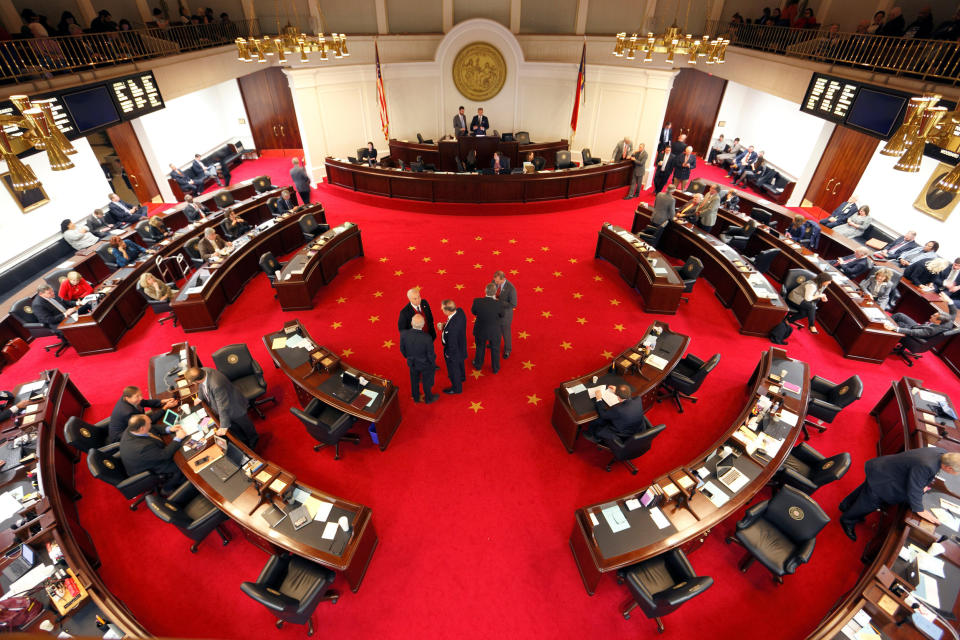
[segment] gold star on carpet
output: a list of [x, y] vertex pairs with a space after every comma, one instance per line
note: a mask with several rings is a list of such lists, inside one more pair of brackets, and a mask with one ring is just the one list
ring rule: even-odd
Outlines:
[[526, 361], [522, 362], [522, 368], [525, 370], [532, 370], [535, 366], [535, 364], [528, 360], [529, 361]]
[[508, 243], [509, 242], [511, 244], [516, 244], [517, 242], [517, 240], [515, 239], [509, 239]]
[[348, 298], [340, 296], [336, 301], [339, 304], [341, 304], [347, 301], [347, 299]]
[[528, 404], [534, 404], [536, 407], [541, 399], [535, 394], [527, 396], [527, 400]]
[[483, 265], [479, 263], [475, 263], [472, 267], [476, 269], [480, 269], [484, 266]]
[[443, 238], [439, 241], [443, 244], [445, 244], [449, 242], [447, 238]]
[[478, 411], [483, 409], [482, 402], [473, 402], [471, 401], [469, 409], [474, 411], [475, 415]]
[[383, 342], [382, 347], [384, 348], [388, 348], [388, 349], [393, 347], [395, 343], [393, 341], [388, 339]]
[[407, 247], [409, 251], [414, 251], [416, 250], [416, 246], [412, 245], [411, 245]]
[[339, 321], [335, 321], [329, 326], [334, 329], [339, 329], [342, 325], [343, 324]]
[[613, 358], [613, 356], [612, 352], [606, 350], [601, 353], [601, 357], [608, 360]]
[[562, 272], [558, 271], [554, 271], [553, 274], [556, 277], [562, 277]]
[[349, 357], [354, 353], [353, 349], [347, 348], [343, 350], [341, 355], [344, 357]]
[[603, 280], [603, 277], [601, 276], [597, 275], [593, 277], [593, 279], [595, 282], [599, 282]]
[[499, 250], [493, 250], [492, 253], [494, 255], [500, 255], [501, 253], [501, 251]]
[[534, 287], [533, 291], [539, 293], [539, 292], [543, 292], [545, 290], [540, 286], [539, 285]]
[[572, 264], [576, 264], [578, 261], [578, 259], [576, 258], [570, 258], [569, 261]]
[[373, 293], [373, 295], [375, 298], [379, 298], [383, 296], [383, 292], [381, 291], [377, 291]]
[[525, 331], [521, 331], [516, 335], [521, 339], [525, 339], [529, 337], [531, 335], [527, 332]]
[[382, 257], [378, 260], [382, 263], [384, 263], [388, 261], [390, 259], [387, 257]]
[[378, 315], [371, 315], [368, 319], [371, 323], [375, 323], [379, 321], [379, 319], [380, 319]]
[[571, 343], [567, 341], [563, 341], [560, 345], [560, 347], [564, 350], [569, 350], [573, 347]]
[[578, 317], [577, 319], [576, 317], [576, 322], [582, 326], [583, 325], [587, 323], [587, 319], [583, 317]]
[[621, 332], [625, 330], [624, 324], [618, 323], [616, 324], [615, 324], [613, 328], [618, 331]]
[[446, 269], [441, 268], [437, 270], [437, 274], [441, 275], [445, 275], [447, 273]]
[[353, 276], [354, 279], [359, 280], [363, 278], [363, 274], [362, 273], [358, 273]]
[[582, 294], [578, 292], [574, 292], [572, 295], [574, 299], [579, 300], [583, 298], [583, 296]]
[[530, 257], [528, 257], [524, 260], [528, 263], [532, 263], [534, 262], [534, 258]]
[[541, 251], [547, 252], [551, 249], [547, 246], [541, 246]]
[[512, 269], [508, 272], [512, 275], [518, 275], [519, 273], [520, 272], [516, 269]]
[[426, 256], [422, 258], [422, 259], [423, 262], [427, 263], [431, 261], [431, 257], [427, 256]]
[[619, 300], [617, 299], [611, 299], [610, 301], [610, 305], [613, 306], [618, 306], [621, 304]]
[[403, 275], [403, 271], [398, 269], [394, 273], [395, 276], [401, 276]]
[[482, 241], [482, 236], [477, 235], [476, 237], [475, 235], [475, 240], [478, 241]]
[[552, 315], [550, 311], [548, 310], [546, 311], [541, 312], [541, 316], [544, 318], [550, 318]]
[[456, 253], [456, 255], [463, 255], [464, 253], [464, 251], [462, 250], [457, 250]]
[[465, 288], [465, 285], [461, 284], [457, 284], [453, 287], [459, 291]]

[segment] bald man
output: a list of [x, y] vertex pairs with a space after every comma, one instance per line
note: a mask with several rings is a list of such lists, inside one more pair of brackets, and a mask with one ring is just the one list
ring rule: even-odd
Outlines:
[[435, 401], [438, 397], [432, 393], [435, 372], [437, 368], [435, 351], [433, 341], [424, 330], [426, 321], [423, 315], [415, 314], [411, 320], [411, 328], [401, 332], [400, 347], [402, 355], [406, 358], [410, 373], [411, 385], [411, 392], [414, 402], [420, 402], [420, 389], [422, 385], [424, 403], [429, 404]]
[[421, 297], [421, 293], [419, 287], [414, 287], [407, 291], [408, 304], [401, 309], [398, 320], [398, 331], [402, 333], [412, 328], [411, 321], [416, 314], [420, 314], [424, 316], [426, 325], [424, 331], [432, 340], [436, 340], [436, 332], [433, 314], [429, 303]]

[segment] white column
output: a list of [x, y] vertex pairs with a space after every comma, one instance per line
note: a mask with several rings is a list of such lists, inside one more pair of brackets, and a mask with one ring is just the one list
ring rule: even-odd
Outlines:
[[452, 29], [454, 22], [454, 15], [453, 0], [442, 0], [442, 29], [445, 34]]
[[832, 0], [821, 0], [819, 5], [816, 10], [816, 15], [818, 20], [823, 28], [825, 28], [831, 23], [829, 16], [832, 3]]
[[648, 0], [645, 5], [642, 21], [641, 31], [641, 35], [645, 35], [648, 32], [654, 30], [654, 25], [652, 24], [657, 7], [657, 0]]
[[375, 0], [376, 13], [377, 19], [377, 28], [379, 34], [389, 34], [389, 29], [386, 5], [386, 0]]
[[147, 0], [136, 0], [136, 5], [140, 15], [141, 21], [145, 24], [153, 19], [151, 6], [148, 6]]
[[80, 14], [77, 18], [82, 27], [89, 27], [90, 22], [97, 16], [97, 12], [94, 8], [91, 0], [77, 0], [77, 6]]
[[311, 27], [313, 33], [326, 32], [326, 26], [318, 2], [309, 2], [308, 5]]
[[[725, 3], [724, 0], [714, 0], [711, 6], [708, 6], [709, 10], [706, 16], [707, 22], [715, 24], [719, 22], [722, 16]], [[821, 5], [829, 4], [831, 0], [822, 0]], [[704, 33], [710, 34], [710, 30], [705, 30]]]
[[12, 0], [0, 0], [0, 20], [5, 28], [10, 34], [14, 35], [19, 33], [23, 23], [18, 12], [14, 6]]
[[587, 14], [589, 6], [589, 0], [577, 0], [577, 6], [575, 24], [575, 29], [574, 33], [578, 35], [584, 34], [586, 28]]
[[510, 11], [510, 31], [515, 34], [520, 33], [521, 11], [521, 0], [511, 0]]

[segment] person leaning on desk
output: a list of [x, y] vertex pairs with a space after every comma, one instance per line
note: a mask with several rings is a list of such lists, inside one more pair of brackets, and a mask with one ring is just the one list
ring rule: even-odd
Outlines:
[[125, 267], [134, 262], [140, 256], [143, 251], [138, 245], [128, 239], [121, 238], [120, 236], [111, 236], [109, 240], [109, 253], [114, 259], [118, 267]]
[[197, 243], [197, 249], [202, 259], [207, 260], [217, 255], [225, 255], [233, 244], [225, 240], [218, 235], [213, 227], [209, 227], [204, 230], [203, 238]]
[[15, 396], [10, 391], [0, 391], [0, 419], [0, 424], [14, 416], [26, 407], [30, 401], [28, 397], [18, 403], [12, 403]]
[[166, 494], [175, 489], [186, 480], [174, 461], [173, 458], [186, 434], [179, 424], [171, 428], [174, 436], [167, 444], [146, 415], [135, 415], [130, 418], [128, 427], [122, 435], [118, 452], [128, 475], [132, 476], [145, 471], [149, 471], [160, 477], [162, 482], [161, 492]]
[[128, 386], [123, 389], [121, 396], [112, 410], [108, 424], [108, 443], [113, 443], [119, 441], [123, 433], [127, 428], [131, 417], [138, 415], [147, 415], [152, 422], [159, 422], [164, 414], [165, 410], [170, 409], [177, 405], [177, 401], [173, 399], [162, 400], [144, 398], [139, 387], [133, 386]]
[[640, 396], [632, 397], [632, 388], [626, 383], [617, 386], [609, 385], [606, 389], [616, 394], [620, 401], [611, 407], [602, 399], [602, 390], [595, 391], [594, 404], [598, 417], [590, 426], [584, 437], [594, 442], [606, 442], [616, 437], [627, 438], [642, 430], [644, 425], [644, 409]]

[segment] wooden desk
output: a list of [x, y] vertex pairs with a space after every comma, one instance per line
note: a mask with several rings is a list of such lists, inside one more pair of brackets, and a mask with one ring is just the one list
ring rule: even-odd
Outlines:
[[[901, 452], [910, 441], [919, 433], [937, 440], [944, 439], [960, 444], [960, 422], [935, 415], [931, 406], [919, 396], [921, 390], [930, 389], [923, 386], [923, 381], [915, 378], [905, 377], [893, 382], [872, 410], [871, 414], [877, 421], [880, 433], [877, 448], [878, 455], [887, 455]], [[931, 392], [946, 395], [936, 389]]]
[[[617, 226], [605, 222], [599, 231], [595, 257], [605, 259], [617, 267], [622, 278], [632, 287], [640, 292], [644, 311], [650, 313], [675, 314], [678, 309], [684, 286], [683, 282], [672, 265], [654, 248]], [[664, 271], [657, 274], [657, 269]]]
[[[551, 422], [561, 442], [568, 452], [572, 453], [582, 426], [591, 422], [598, 417], [593, 402], [582, 392], [572, 397], [566, 389], [581, 384], [589, 387], [596, 386], [592, 379], [597, 378], [599, 384], [618, 384], [624, 381], [632, 387], [634, 397], [640, 396], [645, 407], [650, 407], [654, 403], [657, 389], [683, 356], [690, 341], [689, 336], [672, 332], [666, 322], [654, 321], [636, 345], [625, 350], [610, 363], [593, 372], [565, 382], [555, 389], [555, 398]], [[625, 359], [636, 362], [645, 339], [652, 335], [654, 330], [660, 331], [654, 353], [668, 362], [660, 369], [643, 360], [638, 371], [635, 366], [625, 375], [609, 374], [611, 366]]]
[[[726, 490], [728, 500], [719, 508], [702, 493], [695, 491], [684, 508], [670, 501], [659, 507], [671, 525], [664, 529], [656, 529], [644, 507], [629, 512], [623, 506], [626, 500], [637, 498], [648, 488], [643, 487], [626, 495], [577, 510], [570, 540], [571, 549], [587, 592], [592, 595], [604, 574], [656, 556], [678, 546], [689, 552], [699, 547], [714, 527], [749, 503], [780, 467], [791, 450], [802, 427], [807, 405], [810, 382], [809, 368], [806, 363], [788, 358], [784, 349], [770, 348], [762, 357], [749, 382], [747, 402], [730, 426], [712, 446], [689, 463], [660, 477], [655, 483], [662, 487], [673, 485], [673, 478], [710, 464], [709, 457], [721, 447], [728, 444], [739, 450], [744, 451], [734, 435], [749, 418], [760, 397], [768, 395], [772, 386], [778, 386], [768, 376], [787, 370], [786, 380], [800, 388], [798, 393], [784, 392], [783, 407], [796, 417], [775, 453], [767, 459], [744, 452], [737, 458], [736, 467], [750, 478], [748, 484], [732, 495]], [[604, 507], [619, 506], [632, 523], [631, 528], [617, 533], [612, 533], [601, 512]], [[716, 456], [713, 469], [707, 479], [719, 486], [715, 473]], [[593, 525], [592, 514], [599, 524]]]
[[[228, 305], [235, 301], [249, 281], [260, 272], [259, 260], [262, 254], [268, 251], [281, 256], [303, 244], [304, 238], [298, 222], [300, 215], [288, 212], [272, 220], [266, 204], [261, 202], [255, 209], [243, 214], [250, 224], [261, 218], [269, 221], [269, 227], [260, 231], [254, 228], [241, 238], [233, 241], [234, 247], [231, 252], [216, 262], [207, 264], [198, 270], [186, 281], [171, 305], [182, 329], [186, 332], [216, 329], [219, 317]], [[193, 291], [200, 276], [205, 278], [198, 291]], [[239, 242], [245, 237], [244, 243]]]
[[198, 383], [188, 384], [184, 378], [184, 373], [188, 368], [201, 366], [195, 347], [186, 342], [174, 343], [168, 352], [150, 357], [148, 372], [148, 385], [149, 397], [155, 399], [171, 397], [179, 399], [193, 394]]
[[511, 167], [519, 167], [527, 153], [531, 151], [545, 159], [547, 169], [555, 166], [556, 151], [569, 149], [568, 140], [563, 140], [544, 143], [520, 144], [515, 141], [505, 142], [494, 136], [479, 137], [471, 136], [462, 136], [456, 139], [441, 140], [435, 144], [421, 144], [393, 139], [389, 141], [389, 154], [394, 161], [401, 160], [408, 164], [414, 163], [420, 155], [426, 164], [432, 164], [440, 171], [456, 171], [456, 156], [464, 161], [471, 150], [476, 152], [478, 168], [489, 167], [492, 161], [493, 152], [498, 151], [510, 160]]
[[631, 160], [556, 171], [543, 171], [531, 174], [484, 175], [473, 173], [420, 173], [352, 164], [328, 157], [325, 162], [328, 183], [364, 193], [397, 198], [436, 202], [489, 203], [496, 202], [528, 202], [568, 198], [599, 193], [629, 185], [633, 165]]
[[274, 286], [282, 310], [287, 311], [310, 309], [314, 308], [313, 299], [322, 285], [330, 284], [338, 272], [338, 268], [353, 258], [364, 256], [360, 228], [352, 223], [346, 222], [329, 230], [303, 248], [287, 262]]
[[[311, 400], [315, 399], [368, 423], [375, 423], [380, 450], [385, 451], [399, 426], [401, 418], [397, 387], [388, 379], [361, 371], [350, 366], [311, 337], [298, 319], [285, 324], [284, 329], [263, 336], [263, 342], [275, 364], [290, 378], [302, 406], [306, 406]], [[324, 383], [337, 375], [345, 370], [370, 380], [368, 387], [380, 394], [369, 408], [359, 408], [330, 395], [321, 388]], [[313, 343], [314, 348], [308, 351], [300, 348], [273, 348], [274, 339], [297, 334]], [[312, 367], [310, 360], [314, 353], [328, 355], [332, 362], [328, 372]]]

